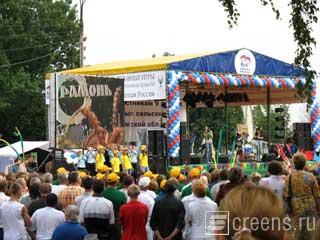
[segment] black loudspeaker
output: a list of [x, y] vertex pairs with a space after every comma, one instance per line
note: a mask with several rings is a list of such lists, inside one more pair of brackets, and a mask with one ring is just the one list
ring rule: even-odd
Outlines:
[[180, 125], [180, 138], [183, 139], [187, 139], [187, 123], [185, 122], [181, 122]]
[[294, 123], [293, 126], [294, 134], [293, 136], [295, 144], [301, 149], [303, 149], [309, 151], [313, 150], [313, 145], [311, 137], [311, 124], [309, 123]]
[[190, 157], [190, 163], [193, 164], [200, 164], [200, 156], [196, 155], [194, 155]]
[[220, 154], [219, 157], [218, 161], [219, 159], [219, 163], [228, 163], [229, 161], [229, 160], [228, 156], [224, 154]]
[[180, 157], [170, 157], [170, 165], [173, 166], [177, 166], [181, 165], [181, 162]]
[[190, 140], [188, 140], [182, 139], [180, 143], [180, 155], [182, 164], [190, 164]]
[[165, 156], [165, 144], [164, 131], [162, 130], [148, 130], [148, 149], [149, 155], [154, 156]]
[[274, 153], [270, 153], [266, 154], [263, 154], [262, 158], [261, 159], [262, 162], [268, 162], [272, 161], [276, 159], [276, 154]]
[[166, 158], [162, 156], [150, 156], [149, 159], [149, 166], [151, 171], [154, 172], [162, 174], [164, 174], [165, 176], [167, 167], [166, 161]]

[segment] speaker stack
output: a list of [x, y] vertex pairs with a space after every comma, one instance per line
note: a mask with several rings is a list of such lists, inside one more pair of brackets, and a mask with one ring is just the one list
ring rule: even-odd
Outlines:
[[181, 142], [180, 145], [180, 160], [181, 160], [180, 164], [189, 164], [191, 163], [190, 156], [190, 139], [188, 138], [187, 129], [187, 123], [185, 122], [181, 122], [180, 129]]
[[151, 170], [152, 171], [160, 173], [165, 174], [167, 166], [166, 165], [165, 149], [166, 143], [164, 131], [163, 129], [148, 129], [147, 134], [147, 138], [148, 142], [147, 143], [148, 147], [149, 159], [149, 166]]
[[313, 147], [311, 135], [311, 124], [309, 123], [294, 123], [293, 126], [293, 138], [296, 145], [301, 149], [303, 149], [307, 151], [312, 151], [313, 149]]

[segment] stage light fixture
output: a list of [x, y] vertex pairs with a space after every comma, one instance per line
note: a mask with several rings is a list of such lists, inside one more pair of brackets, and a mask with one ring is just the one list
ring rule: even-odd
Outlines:
[[167, 108], [167, 106], [166, 102], [162, 102], [161, 104], [162, 108]]
[[250, 100], [247, 93], [243, 93], [243, 97], [245, 102], [249, 102]]
[[275, 108], [275, 112], [277, 113], [281, 113], [285, 111], [285, 109], [281, 107], [277, 108]]

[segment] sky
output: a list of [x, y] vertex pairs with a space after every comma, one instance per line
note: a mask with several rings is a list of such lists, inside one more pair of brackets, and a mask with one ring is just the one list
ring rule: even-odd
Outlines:
[[[281, 14], [281, 20], [276, 20], [275, 15], [272, 11], [270, 6], [262, 7], [259, 0], [247, 0], [237, 1], [240, 14], [238, 25], [229, 30], [227, 16], [218, 0], [114, 0], [87, 0], [84, 9], [84, 31], [87, 38], [85, 45], [85, 66], [118, 60], [148, 58], [155, 54], [159, 56], [167, 51], [176, 55], [204, 52], [220, 52], [244, 47], [289, 63], [294, 61], [296, 45], [293, 39], [293, 31], [289, 27], [290, 9], [287, 5], [289, 1], [274, 1]], [[320, 49], [315, 47], [312, 59], [312, 65], [316, 70], [320, 71], [319, 61], [320, 57]], [[320, 42], [320, 23], [315, 28], [314, 36]], [[301, 118], [300, 110], [294, 110], [292, 118]], [[74, 4], [79, 1], [74, 0]]]

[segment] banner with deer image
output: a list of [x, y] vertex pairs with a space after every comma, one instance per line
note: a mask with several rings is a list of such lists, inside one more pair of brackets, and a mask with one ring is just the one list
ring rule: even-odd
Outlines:
[[105, 146], [115, 144], [124, 144], [124, 78], [111, 78], [92, 76], [74, 75], [58, 74], [56, 81], [56, 142], [58, 148], [86, 148], [90, 146], [95, 148], [99, 145]]

